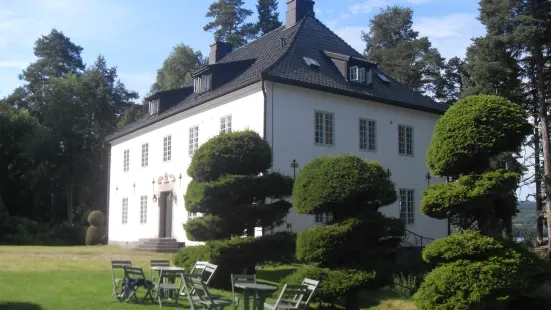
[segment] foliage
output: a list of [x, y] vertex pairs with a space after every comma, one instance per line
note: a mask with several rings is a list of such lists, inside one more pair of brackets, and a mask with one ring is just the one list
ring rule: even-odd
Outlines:
[[520, 306], [537, 305], [543, 303], [551, 306], [551, 298], [542, 296], [536, 296], [536, 292], [548, 285], [551, 269], [547, 264], [533, 253], [518, 245], [494, 239], [473, 231], [462, 234], [455, 234], [443, 239], [438, 240], [428, 245], [423, 252], [423, 258], [437, 267], [425, 279], [414, 298], [418, 307], [422, 309], [471, 309], [475, 308], [494, 309], [503, 309], [507, 307], [514, 309]]
[[140, 119], [148, 114], [148, 106], [146, 101], [144, 101], [140, 104], [132, 104], [126, 107], [120, 119], [117, 123], [117, 128], [122, 128]]
[[105, 221], [106, 219], [104, 214], [100, 211], [99, 211], [95, 210], [97, 211], [92, 211], [88, 216], [88, 223], [92, 226], [96, 226], [98, 227], [103, 226], [105, 225]]
[[241, 236], [245, 233], [253, 237], [255, 227], [272, 228], [280, 225], [291, 207], [290, 203], [284, 199], [292, 193], [292, 179], [279, 173], [266, 171], [272, 166], [272, 152], [269, 144], [256, 133], [252, 131], [243, 131], [224, 134], [214, 137], [202, 145], [194, 154], [187, 172], [192, 179], [184, 196], [185, 206], [188, 212], [199, 212], [206, 215], [187, 222], [184, 227], [190, 240], [203, 241], [222, 239], [228, 239], [234, 236]]
[[98, 226], [100, 227], [93, 226], [89, 226], [86, 232], [85, 240], [85, 244], [89, 246], [105, 244], [104, 237], [107, 231], [106, 227], [104, 226]]
[[326, 212], [332, 212], [337, 219], [356, 213], [361, 213], [367, 210], [376, 210], [382, 206], [388, 205], [396, 201], [397, 197], [394, 189], [394, 185], [380, 164], [373, 162], [366, 161], [358, 157], [350, 155], [340, 155], [329, 157], [319, 157], [314, 159], [302, 169], [296, 178], [293, 189], [294, 206], [300, 214], [312, 214]]
[[434, 48], [427, 37], [419, 37], [419, 33], [413, 30], [413, 9], [394, 6], [383, 10], [370, 20], [370, 27], [368, 32], [362, 32], [362, 39], [366, 44], [365, 55], [368, 60], [378, 64], [381, 69], [396, 80], [415, 90], [434, 93], [441, 82], [441, 71], [444, 67], [444, 59], [436, 48]]
[[336, 269], [322, 268], [310, 266], [306, 266], [289, 275], [281, 280], [280, 290], [285, 283], [300, 284], [305, 278], [314, 279], [320, 281], [320, 285], [314, 299], [327, 303], [334, 304], [341, 298], [364, 288], [375, 287], [379, 286], [375, 272], [371, 272], [362, 270], [344, 269]]
[[206, 17], [215, 19], [204, 26], [204, 31], [214, 31], [215, 40], [228, 42], [236, 46], [240, 46], [246, 44], [246, 37], [249, 30], [248, 27], [244, 27], [243, 23], [248, 16], [252, 15], [252, 11], [247, 9], [243, 8], [244, 3], [243, 0], [217, 0], [210, 5]]
[[461, 92], [464, 88], [464, 83], [465, 61], [460, 59], [459, 57], [454, 57], [445, 62], [444, 69], [442, 76], [437, 80], [434, 98], [435, 99], [447, 105], [451, 106], [460, 98]]
[[83, 245], [85, 237], [84, 234], [86, 228], [82, 226], [76, 226], [64, 224], [53, 226], [45, 225], [41, 225], [37, 222], [24, 217], [12, 216], [7, 219], [3, 224], [0, 224], [0, 244], [9, 245], [62, 245], [66, 246]]
[[487, 169], [491, 158], [503, 152], [512, 152], [517, 150], [525, 138], [531, 131], [531, 127], [527, 120], [527, 114], [521, 107], [501, 97], [480, 95], [464, 98], [448, 109], [444, 116], [439, 119], [436, 125], [431, 143], [427, 153], [427, 165], [433, 175], [450, 176]]
[[187, 82], [191, 79], [191, 74], [198, 69], [205, 63], [201, 51], [195, 51], [189, 46], [184, 44], [180, 44], [175, 46], [170, 54], [164, 62], [161, 68], [157, 72], [156, 82], [151, 87], [151, 93], [170, 90], [184, 87]]
[[299, 234], [296, 243], [296, 255], [300, 261], [322, 269], [310, 269], [314, 279], [321, 280], [326, 287], [326, 299], [346, 296], [346, 309], [359, 309], [358, 291], [362, 288], [370, 288], [379, 287], [390, 283], [396, 251], [405, 232], [404, 223], [397, 219], [389, 218], [378, 212], [380, 207], [393, 203], [397, 199], [394, 185], [380, 164], [368, 161], [352, 155], [339, 155], [316, 158], [306, 165], [297, 176], [293, 189], [293, 201], [298, 214], [312, 214], [329, 212], [333, 213], [333, 221], [326, 226], [319, 226], [308, 229]]
[[259, 0], [256, 6], [258, 17], [257, 23], [248, 23], [243, 26], [244, 37], [248, 40], [255, 39], [281, 27], [282, 23], [279, 19], [278, 4], [278, 0]]
[[395, 292], [400, 296], [407, 298], [411, 298], [416, 291], [417, 291], [421, 284], [421, 278], [413, 275], [405, 275], [401, 273], [394, 275], [393, 290]]
[[9, 214], [6, 207], [5, 206], [2, 198], [0, 194], [0, 225], [2, 225], [3, 224], [5, 220], [7, 220], [9, 216]]
[[196, 261], [208, 261], [218, 266], [215, 277], [212, 281], [214, 287], [223, 288], [228, 288], [229, 283], [227, 280], [231, 274], [255, 273], [254, 267], [257, 265], [264, 265], [270, 263], [283, 264], [292, 262], [294, 254], [294, 235], [287, 233], [278, 233], [257, 238], [248, 237], [246, 238], [236, 238], [229, 240], [209, 241], [205, 245], [188, 247], [181, 249], [173, 258], [175, 265], [190, 269]]

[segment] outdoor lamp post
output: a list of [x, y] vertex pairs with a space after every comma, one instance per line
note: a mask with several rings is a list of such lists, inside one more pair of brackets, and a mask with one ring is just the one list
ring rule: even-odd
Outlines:
[[299, 165], [297, 161], [295, 160], [297, 159], [293, 159], [293, 160], [290, 165], [293, 169], [293, 176], [295, 179], [296, 175], [296, 167], [297, 169]]

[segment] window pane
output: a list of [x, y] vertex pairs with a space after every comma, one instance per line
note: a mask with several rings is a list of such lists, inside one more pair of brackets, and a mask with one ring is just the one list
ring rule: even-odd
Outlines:
[[323, 128], [323, 113], [319, 112], [316, 112], [316, 117], [315, 138], [315, 142], [318, 144], [323, 144], [325, 140], [324, 141]]
[[359, 124], [359, 133], [360, 139], [359, 144], [360, 149], [365, 150], [367, 149], [367, 140], [368, 136], [367, 127], [366, 125], [367, 121], [363, 119], [360, 119]]
[[325, 130], [326, 144], [329, 145], [333, 145], [333, 115], [329, 113], [326, 113], [325, 116]]
[[368, 124], [369, 141], [368, 148], [371, 151], [375, 151], [376, 149], [375, 126], [375, 121], [369, 121]]

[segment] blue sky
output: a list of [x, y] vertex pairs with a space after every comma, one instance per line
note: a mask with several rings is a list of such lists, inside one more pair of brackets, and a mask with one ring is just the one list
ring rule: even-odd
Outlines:
[[[76, 0], [2, 0], [0, 11], [0, 97], [6, 96], [21, 83], [16, 76], [34, 59], [32, 48], [35, 40], [42, 34], [46, 34], [53, 28], [60, 30], [83, 48], [83, 60], [90, 65], [99, 54], [105, 55], [109, 65], [116, 66], [122, 81], [131, 89], [139, 92], [141, 96], [145, 95], [154, 81], [157, 70], [176, 44], [184, 43], [207, 54], [213, 39], [212, 33], [204, 32], [202, 28], [208, 21], [205, 15], [211, 0]], [[317, 0], [315, 6], [318, 18], [358, 50], [364, 50], [360, 36], [361, 30], [367, 30], [369, 19], [383, 7], [394, 4], [412, 7], [415, 11], [414, 28], [424, 36], [428, 36], [445, 57], [463, 56], [471, 38], [482, 35], [485, 29], [476, 19], [478, 12], [478, 0], [449, 1], [443, 0]], [[286, 0], [279, 0], [280, 19], [285, 18]], [[246, 6], [254, 11], [256, 0], [245, 0]]]

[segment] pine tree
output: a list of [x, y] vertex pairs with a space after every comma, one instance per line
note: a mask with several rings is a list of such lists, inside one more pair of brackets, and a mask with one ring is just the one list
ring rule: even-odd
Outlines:
[[278, 0], [258, 0], [257, 8], [258, 16], [258, 20], [257, 24], [258, 34], [261, 36], [266, 34], [282, 26], [282, 23], [279, 19], [278, 4]]
[[201, 51], [195, 51], [187, 45], [183, 44], [179, 44], [174, 47], [172, 52], [163, 63], [162, 67], [157, 72], [156, 82], [151, 87], [151, 93], [179, 88], [183, 87], [191, 78], [191, 73], [200, 68], [203, 64], [203, 57]]
[[213, 18], [215, 19], [204, 26], [204, 31], [214, 31], [215, 40], [228, 42], [235, 46], [239, 46], [243, 45], [247, 42], [246, 38], [248, 34], [248, 27], [244, 27], [243, 23], [248, 16], [252, 15], [252, 11], [247, 9], [243, 8], [244, 2], [241, 0], [218, 0], [210, 5], [206, 17]]
[[433, 47], [431, 43], [427, 37], [419, 37], [419, 33], [412, 29], [413, 21], [413, 9], [395, 6], [388, 7], [370, 20], [370, 29], [368, 33], [362, 32], [362, 39], [366, 44], [365, 55], [368, 60], [377, 63], [381, 69], [395, 79], [415, 90], [431, 94], [437, 92], [442, 70], [444, 66], [444, 60], [437, 49]]
[[463, 79], [462, 75], [464, 71], [464, 61], [457, 57], [452, 57], [444, 66], [444, 70], [443, 74], [438, 81], [434, 97], [435, 99], [448, 105], [451, 105], [457, 101], [463, 88]]

